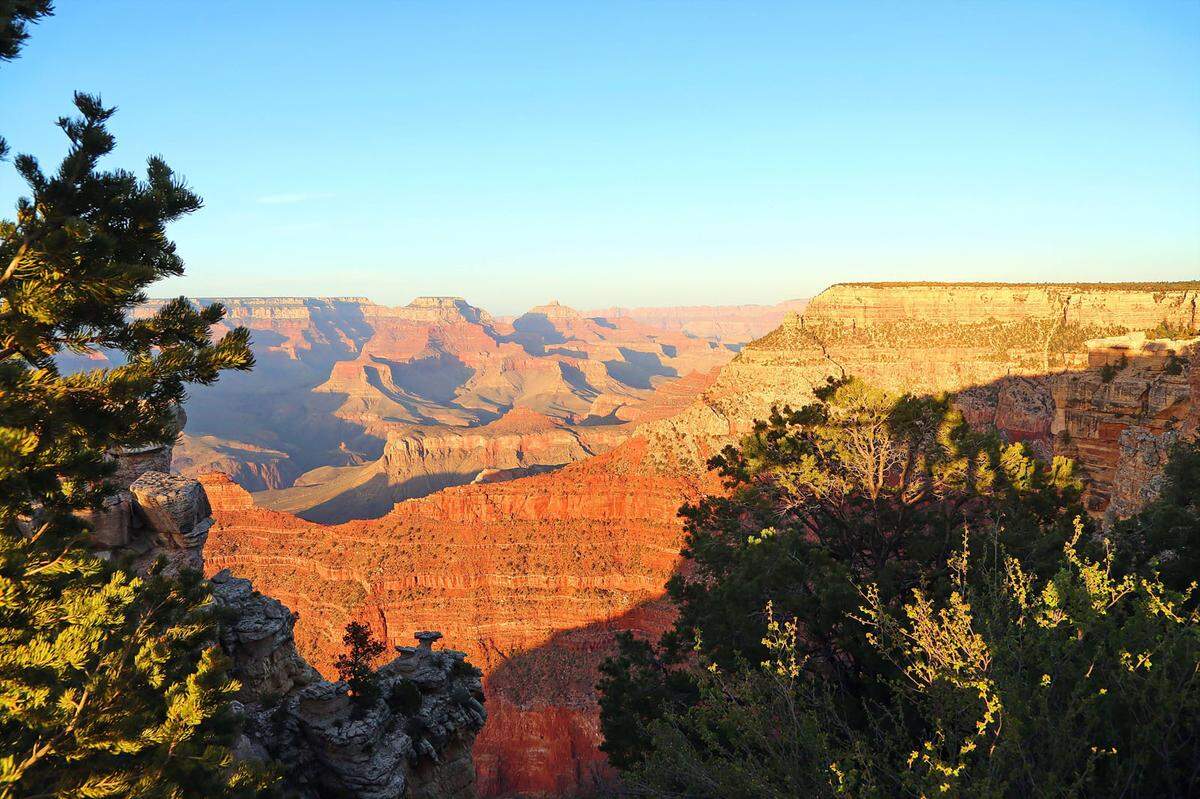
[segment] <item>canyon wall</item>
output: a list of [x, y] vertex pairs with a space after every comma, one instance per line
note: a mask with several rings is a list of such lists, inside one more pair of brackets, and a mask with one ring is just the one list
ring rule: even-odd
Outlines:
[[[660, 396], [657, 410], [647, 402], [630, 438], [609, 451], [548, 473], [507, 482], [460, 486], [399, 504], [383, 518], [326, 527], [254, 506], [225, 479], [207, 477], [217, 522], [210, 534], [210, 569], [230, 568], [301, 611], [297, 632], [303, 654], [326, 671], [346, 619], [360, 618], [395, 642], [434, 618], [484, 671], [490, 718], [475, 747], [481, 795], [564, 796], [593, 790], [607, 775], [599, 744], [594, 688], [597, 663], [610, 651], [613, 631], [626, 629], [654, 638], [670, 621], [670, 609], [662, 600], [663, 585], [678, 566], [683, 530], [676, 511], [680, 504], [721, 488], [704, 466], [706, 459], [778, 404], [804, 404], [829, 375], [854, 374], [895, 391], [953, 392], [967, 419], [1025, 441], [1048, 457], [1062, 447], [1061, 425], [1100, 401], [1081, 389], [1065, 396], [1055, 380], [1087, 379], [1088, 370], [1100, 370], [1084, 342], [1139, 331], [1195, 331], [1196, 284], [1155, 286], [835, 286], [815, 298], [804, 316], [793, 314], [714, 373], [695, 375], [684, 397]], [[1157, 400], [1124, 417], [1127, 422], [1163, 415]], [[1192, 407], [1169, 404], [1181, 428], [1194, 423]], [[1192, 357], [1182, 385], [1196, 385]], [[1076, 445], [1081, 461], [1095, 450]], [[1167, 391], [1147, 388], [1147, 396], [1167, 396]], [[1082, 467], [1099, 474], [1099, 460]]]
[[484, 670], [489, 720], [475, 747], [481, 794], [562, 795], [591, 788], [607, 773], [596, 747], [599, 741], [593, 691], [595, 667], [610, 650], [613, 631], [630, 628], [648, 636], [663, 631], [670, 615], [660, 601], [664, 580], [677, 566], [681, 529], [675, 513], [681, 501], [698, 496], [703, 486], [650, 467], [644, 442], [635, 439], [608, 454], [568, 465], [554, 473], [504, 483], [464, 486], [402, 503], [382, 519], [326, 527], [251, 505], [223, 475], [205, 477], [218, 510], [208, 561], [209, 570], [231, 569], [298, 610], [301, 651], [326, 673], [340, 648], [338, 632], [350, 617], [369, 623], [388, 643], [409, 639], [413, 631], [435, 623]]
[[[472, 746], [486, 719], [480, 674], [459, 651], [431, 648], [440, 633], [420, 632], [418, 646], [396, 646], [399, 656], [377, 669], [378, 695], [369, 704], [351, 698], [344, 683], [327, 681], [297, 653], [294, 636], [296, 615], [280, 602], [255, 590], [251, 582], [224, 571], [211, 575], [213, 599], [221, 609], [219, 643], [230, 660], [232, 676], [241, 684], [235, 705], [246, 722], [234, 754], [247, 760], [270, 761], [279, 767], [285, 794], [303, 799], [337, 796], [353, 799], [471, 799], [476, 796]], [[105, 559], [120, 559], [139, 571], [162, 559], [170, 571], [205, 568], [205, 545], [213, 523], [207, 491], [197, 480], [170, 472], [170, 447], [149, 447], [113, 453], [118, 465], [114, 491], [99, 510], [82, 514], [91, 525], [90, 540], [95, 552]], [[214, 486], [213, 499], [220, 505], [236, 504], [247, 494], [230, 482]]]
[[1196, 417], [1200, 415], [1200, 394], [1195, 393], [1200, 376], [1200, 338], [1151, 340], [1141, 333], [1087, 342], [1090, 362], [1085, 370], [1059, 375], [1050, 380], [1054, 415], [1051, 430], [1055, 453], [1073, 459], [1080, 468], [1086, 484], [1085, 501], [1089, 511], [1102, 517], [1107, 524], [1134, 514], [1158, 494], [1164, 467], [1173, 445], [1182, 437], [1194, 434]]

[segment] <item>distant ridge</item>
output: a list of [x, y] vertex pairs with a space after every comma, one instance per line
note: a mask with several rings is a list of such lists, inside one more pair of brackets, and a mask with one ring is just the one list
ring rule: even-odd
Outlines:
[[829, 288], [842, 287], [910, 288], [928, 287], [947, 288], [959, 287], [970, 288], [1020, 288], [1043, 289], [1060, 287], [1081, 290], [1154, 291], [1158, 290], [1177, 291], [1200, 290], [1200, 279], [1189, 281], [1125, 281], [1103, 282], [1066, 282], [1058, 281], [1036, 282], [970, 281], [845, 281], [832, 284]]

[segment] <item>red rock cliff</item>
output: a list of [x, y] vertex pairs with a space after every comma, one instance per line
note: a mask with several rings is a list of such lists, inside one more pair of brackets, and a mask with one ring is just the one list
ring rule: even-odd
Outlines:
[[[209, 537], [210, 569], [229, 567], [301, 613], [297, 634], [305, 654], [327, 671], [347, 618], [365, 618], [395, 642], [434, 622], [486, 670], [490, 721], [475, 746], [482, 795], [564, 795], [588, 790], [605, 772], [600, 754], [593, 688], [596, 664], [608, 649], [615, 628], [655, 634], [670, 621], [661, 599], [663, 584], [677, 566], [682, 530], [675, 511], [681, 503], [717, 486], [703, 468], [705, 458], [777, 403], [801, 404], [829, 374], [854, 373], [894, 390], [960, 392], [959, 401], [977, 424], [992, 425], [1051, 450], [1057, 409], [1046, 375], [1088, 370], [1087, 340], [1136, 330], [1194, 324], [1195, 287], [1040, 287], [836, 286], [815, 299], [806, 317], [793, 316], [772, 333], [749, 345], [710, 382], [699, 399], [681, 409], [665, 399], [669, 414], [650, 413], [635, 437], [608, 453], [571, 464], [553, 473], [509, 482], [458, 487], [404, 503], [379, 520], [323, 527], [283, 514], [247, 507], [227, 484], [211, 488], [217, 522]], [[547, 322], [577, 326], [579, 319], [551, 307], [523, 323], [532, 332]]]

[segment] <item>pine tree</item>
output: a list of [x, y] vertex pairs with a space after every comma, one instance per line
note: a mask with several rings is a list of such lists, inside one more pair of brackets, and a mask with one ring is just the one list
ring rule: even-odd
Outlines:
[[352, 697], [359, 708], [369, 705], [378, 698], [377, 677], [372, 667], [374, 662], [384, 651], [385, 645], [373, 637], [369, 627], [359, 622], [353, 621], [346, 625], [343, 643], [348, 649], [338, 657], [335, 664], [340, 680], [346, 682]]
[[[180, 297], [151, 316], [131, 322], [129, 310], [146, 300], [145, 288], [160, 278], [182, 274], [183, 264], [166, 234], [166, 224], [199, 208], [202, 202], [157, 156], [150, 159], [144, 180], [127, 171], [100, 171], [97, 164], [115, 145], [106, 125], [114, 111], [92, 95], [76, 94], [77, 115], [58, 120], [71, 145], [59, 167], [48, 175], [30, 155], [13, 159], [31, 194], [17, 202], [15, 221], [0, 221], [0, 799], [19, 796], [128, 797], [198, 797], [254, 795], [261, 778], [231, 757], [238, 721], [230, 702], [237, 688], [216, 645], [216, 620], [206, 581], [197, 573], [168, 576], [158, 565], [141, 577], [92, 555], [79, 511], [98, 507], [115, 466], [108, 454], [112, 449], [171, 443], [176, 435], [173, 406], [185, 399], [185, 383], [212, 384], [221, 370], [251, 368], [247, 330], [236, 329], [214, 344], [208, 330], [224, 316], [220, 305], [197, 309]], [[25, 34], [23, 23], [49, 11], [48, 2], [0, 3], [5, 59], [14, 56]], [[56, 360], [63, 353], [108, 352], [119, 366], [63, 375]]]

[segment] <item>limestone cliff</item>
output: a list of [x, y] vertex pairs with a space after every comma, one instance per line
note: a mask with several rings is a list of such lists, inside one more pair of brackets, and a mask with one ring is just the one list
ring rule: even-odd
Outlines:
[[[472, 745], [486, 719], [479, 671], [467, 663], [464, 652], [431, 649], [430, 643], [441, 634], [423, 633], [420, 647], [397, 647], [400, 656], [378, 669], [380, 695], [368, 708], [354, 705], [344, 683], [327, 681], [298, 654], [293, 635], [296, 616], [281, 603], [254, 590], [250, 582], [222, 571], [211, 578], [214, 601], [223, 609], [219, 643], [232, 662], [232, 672], [242, 685], [238, 705], [247, 723], [236, 749], [239, 756], [280, 763], [287, 794], [302, 799], [318, 799], [332, 795], [365, 799], [469, 799], [476, 795]], [[165, 471], [171, 460], [170, 447], [153, 447], [114, 453], [118, 466], [115, 491], [100, 510], [84, 514], [92, 525], [91, 544], [106, 559], [127, 559], [137, 571], [163, 557], [171, 570], [204, 568], [204, 546], [213, 522], [206, 490], [199, 481]], [[244, 491], [233, 497], [214, 491], [218, 503], [236, 504]]]

